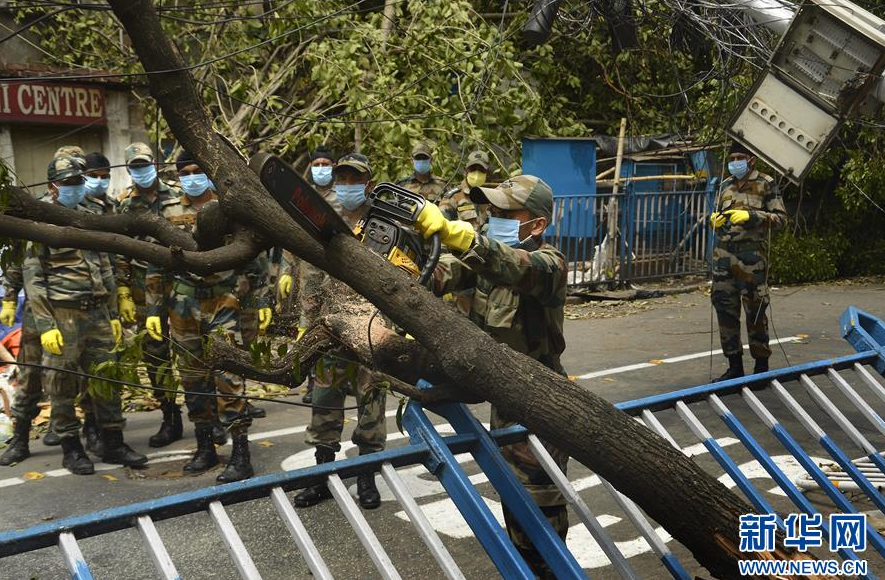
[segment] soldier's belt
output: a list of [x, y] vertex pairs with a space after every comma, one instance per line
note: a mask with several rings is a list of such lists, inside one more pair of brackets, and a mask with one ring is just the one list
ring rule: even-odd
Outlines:
[[223, 295], [232, 292], [234, 288], [234, 284], [230, 283], [221, 283], [210, 286], [198, 286], [179, 281], [175, 281], [172, 286], [173, 292], [197, 299], [204, 299], [215, 298]]
[[96, 298], [95, 296], [77, 300], [50, 300], [51, 305], [55, 307], [73, 309], [84, 311], [89, 311], [107, 305], [107, 297]]
[[762, 251], [765, 247], [764, 242], [755, 240], [745, 240], [747, 241], [725, 242], [718, 242], [717, 247], [721, 248], [731, 253], [753, 251]]

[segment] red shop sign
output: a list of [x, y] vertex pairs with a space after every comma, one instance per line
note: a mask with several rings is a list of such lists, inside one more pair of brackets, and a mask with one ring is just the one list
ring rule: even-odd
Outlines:
[[101, 86], [93, 86], [66, 84], [31, 82], [13, 82], [0, 82], [0, 122], [23, 122], [79, 125], [96, 124], [106, 124], [105, 89]]

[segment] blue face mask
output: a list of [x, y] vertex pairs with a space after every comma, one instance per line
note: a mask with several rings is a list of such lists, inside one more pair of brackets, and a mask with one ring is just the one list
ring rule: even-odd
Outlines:
[[489, 217], [488, 224], [487, 237], [491, 238], [511, 247], [519, 247], [532, 237], [530, 236], [523, 240], [519, 240], [519, 230], [522, 225], [535, 221], [535, 219], [524, 222], [520, 222], [516, 219], [512, 219], [493, 217]]
[[728, 166], [729, 172], [733, 175], [738, 179], [741, 179], [746, 176], [749, 171], [749, 166], [747, 160], [737, 160], [735, 161], [729, 161]]
[[356, 209], [365, 202], [365, 184], [336, 184], [334, 187], [337, 199], [345, 209], [352, 211]]
[[417, 174], [421, 174], [422, 175], [430, 173], [431, 169], [431, 163], [429, 159], [413, 159], [413, 166]]
[[332, 166], [311, 166], [311, 173], [313, 181], [316, 185], [322, 186], [326, 186], [331, 183], [333, 176]]
[[190, 175], [184, 175], [180, 176], [180, 182], [185, 194], [191, 197], [198, 197], [204, 194], [209, 189], [215, 189], [214, 185], [206, 174], [194, 174]]
[[87, 194], [95, 196], [103, 196], [106, 194], [109, 184], [109, 177], [101, 178], [89, 176], [84, 176], [85, 180], [85, 185], [87, 192]]
[[131, 178], [136, 185], [143, 188], [147, 188], [151, 186], [157, 178], [157, 171], [155, 165], [146, 165], [148, 166], [130, 167], [128, 168]]
[[76, 185], [58, 185], [58, 202], [67, 207], [73, 209], [85, 198], [86, 192], [85, 184], [80, 184]]

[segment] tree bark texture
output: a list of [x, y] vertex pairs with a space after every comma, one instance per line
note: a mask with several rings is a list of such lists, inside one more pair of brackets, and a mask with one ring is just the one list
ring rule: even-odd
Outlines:
[[[633, 500], [692, 552], [696, 559], [716, 577], [737, 580], [738, 515], [753, 511], [751, 507], [667, 442], [602, 399], [533, 360], [497, 342], [393, 266], [348, 235], [338, 235], [324, 247], [307, 235], [270, 197], [242, 157], [214, 130], [185, 63], [163, 30], [149, 0], [110, 0], [112, 9], [129, 34], [150, 81], [150, 89], [176, 138], [200, 163], [218, 187], [221, 207], [227, 216], [322, 269], [360, 293], [390, 319], [416, 338], [451, 384], [495, 405], [505, 417], [521, 423], [543, 438], [552, 441]], [[164, 261], [146, 257], [150, 261], [165, 265]]]

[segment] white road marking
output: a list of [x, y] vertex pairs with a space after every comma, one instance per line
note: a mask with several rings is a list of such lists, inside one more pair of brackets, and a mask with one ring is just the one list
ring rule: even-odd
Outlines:
[[[579, 380], [585, 380], [617, 374], [659, 366], [662, 364], [670, 364], [707, 357], [724, 353], [722, 349], [718, 349], [711, 351], [706, 351], [662, 359], [658, 362], [653, 363], [649, 362], [640, 363], [582, 374], [575, 377]], [[770, 344], [776, 344], [797, 342], [803, 339], [798, 336], [791, 336], [777, 340], [770, 341]], [[749, 349], [749, 345], [743, 345], [744, 350]]]

